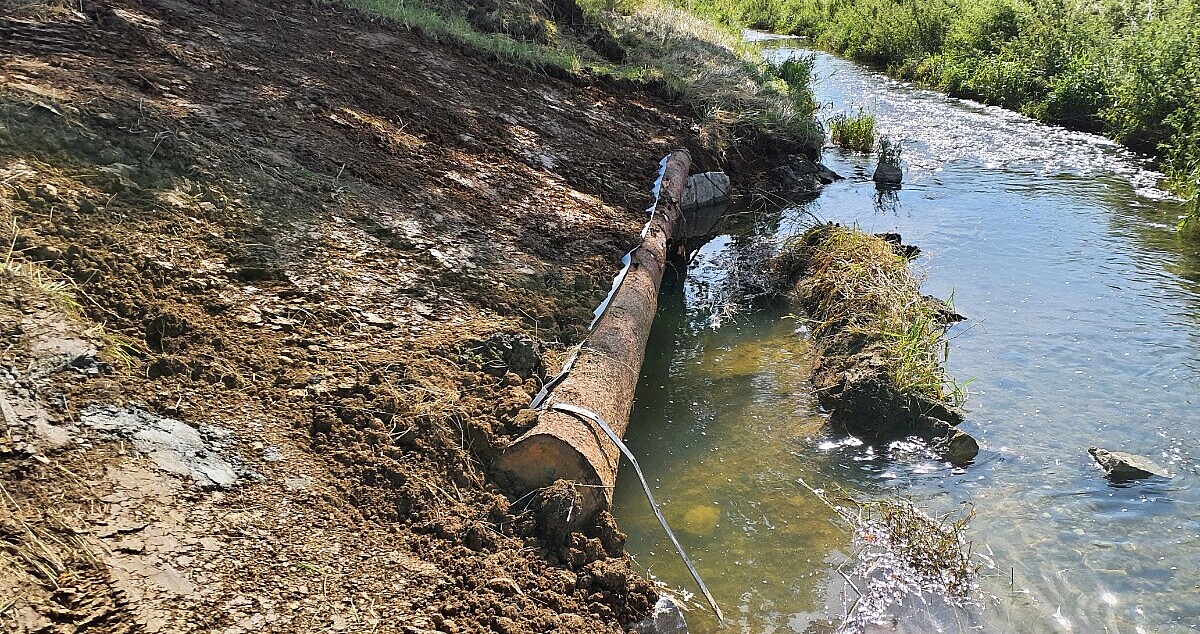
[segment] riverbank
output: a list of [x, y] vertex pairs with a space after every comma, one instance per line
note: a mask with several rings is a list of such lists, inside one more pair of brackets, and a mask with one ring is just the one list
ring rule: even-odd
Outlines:
[[687, 147], [702, 170], [724, 160], [690, 106], [643, 79], [538, 67], [333, 4], [237, 2], [201, 4], [112, 0], [77, 8], [65, 3], [15, 3], [0, 21], [0, 224], [5, 232], [0, 282], [0, 388], [4, 421], [0, 449], [0, 623], [17, 631], [80, 631], [101, 622], [110, 631], [618, 631], [647, 613], [657, 591], [633, 570], [609, 515], [569, 537], [565, 549], [548, 544], [537, 523], [537, 501], [509, 498], [491, 481], [490, 462], [532, 422], [526, 408], [562, 350], [582, 336], [623, 255], [637, 240], [660, 157]]
[[1200, 67], [1193, 62], [1200, 54], [1200, 24], [1195, 19], [1200, 9], [1194, 0], [1174, 0], [1151, 2], [1047, 3], [1001, 0], [980, 3], [957, 0], [920, 0], [908, 3], [882, 0], [849, 3], [826, 0], [771, 0], [767, 2], [691, 2], [696, 10], [732, 24], [805, 36], [822, 48], [949, 94], [1015, 110], [1039, 120], [1081, 131], [1100, 133], [1142, 153], [1155, 156], [1174, 190], [1191, 200], [1190, 216], [1200, 217], [1197, 189], [1200, 178], [1200, 114], [1193, 103], [1200, 92]]

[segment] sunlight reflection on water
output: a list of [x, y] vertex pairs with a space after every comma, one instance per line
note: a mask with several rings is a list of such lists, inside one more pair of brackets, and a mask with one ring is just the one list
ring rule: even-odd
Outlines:
[[[977, 512], [969, 534], [985, 568], [982, 586], [993, 597], [969, 623], [989, 631], [1194, 631], [1200, 617], [1200, 430], [1200, 245], [1171, 231], [1181, 209], [1155, 189], [1158, 177], [1143, 160], [1105, 140], [1040, 124], [1010, 112], [949, 98], [882, 77], [826, 54], [818, 54], [816, 88], [826, 116], [861, 107], [877, 113], [883, 131], [904, 141], [906, 181], [902, 190], [882, 197], [870, 181], [871, 159], [828, 148], [824, 161], [847, 179], [830, 186], [813, 201], [735, 225], [701, 251], [684, 294], [663, 296], [627, 441], [657, 483], [656, 493], [716, 595], [736, 617], [729, 631], [803, 631], [842, 610], [848, 596], [836, 568], [852, 554], [849, 533], [796, 479], [869, 497], [904, 493], [936, 513], [972, 504]], [[741, 316], [713, 331], [697, 295], [722, 277], [722, 254], [747, 244], [748, 236], [787, 235], [810, 224], [814, 215], [876, 232], [897, 231], [924, 251], [915, 267], [926, 277], [924, 292], [955, 299], [955, 309], [971, 319], [953, 329], [949, 370], [960, 379], [973, 378], [965, 427], [984, 447], [976, 462], [963, 470], [936, 461], [922, 446], [902, 442], [881, 448], [829, 432], [804, 380], [810, 363], [808, 344], [784, 308]], [[637, 487], [621, 477], [615, 509], [638, 564], [670, 586], [688, 587], [687, 571], [673, 557]], [[1102, 478], [1085, 452], [1093, 444], [1148, 455], [1178, 475], [1172, 480], [1113, 487]], [[687, 615], [696, 633], [716, 629], [701, 607]]]

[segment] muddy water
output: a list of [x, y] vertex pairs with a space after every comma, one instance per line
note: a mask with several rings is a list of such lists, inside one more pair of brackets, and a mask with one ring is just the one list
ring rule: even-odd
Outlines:
[[[904, 494], [935, 513], [971, 505], [977, 514], [968, 532], [982, 568], [981, 602], [966, 618], [942, 619], [946, 631], [1053, 632], [1174, 632], [1200, 629], [1200, 244], [1171, 231], [1181, 208], [1152, 189], [1157, 177], [1141, 161], [1102, 139], [1041, 125], [1011, 113], [913, 88], [830, 56], [818, 53], [816, 92], [826, 115], [863, 108], [877, 114], [882, 131], [904, 142], [905, 184], [901, 191], [879, 195], [870, 181], [871, 160], [828, 148], [824, 162], [846, 178], [807, 203], [730, 223], [697, 254], [697, 264], [680, 293], [666, 295], [652, 338], [628, 440], [699, 568], [731, 619], [722, 629], [699, 606], [688, 614], [693, 631], [801, 632], [842, 611], [848, 591], [836, 567], [853, 554], [849, 532], [798, 483], [845, 488], [864, 498]], [[949, 368], [960, 381], [972, 379], [965, 427], [983, 446], [979, 459], [965, 469], [955, 469], [909, 447], [872, 447], [829, 432], [804, 383], [810, 353], [796, 322], [782, 311], [745, 314], [714, 329], [706, 301], [729, 274], [728, 256], [751, 243], [753, 235], [787, 235], [815, 218], [855, 224], [871, 232], [896, 231], [925, 252], [918, 262], [927, 292], [948, 298], [971, 320], [954, 327]], [[645, 505], [638, 485], [625, 473], [618, 485], [616, 510], [638, 564], [667, 586], [687, 591], [690, 580]], [[1177, 475], [1173, 480], [1120, 487], [1106, 483], [1085, 453], [1090, 444], [1150, 455]], [[769, 57], [798, 54], [784, 45], [767, 50]]]

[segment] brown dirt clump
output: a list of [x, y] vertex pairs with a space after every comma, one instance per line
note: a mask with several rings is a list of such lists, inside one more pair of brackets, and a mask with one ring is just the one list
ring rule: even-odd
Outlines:
[[488, 468], [499, 450], [534, 422], [527, 403], [545, 376], [544, 356], [579, 338], [625, 250], [636, 243], [658, 158], [681, 144], [703, 157], [676, 108], [630, 86], [560, 79], [504, 66], [333, 6], [308, 2], [101, 0], [0, 15], [0, 404], [0, 625], [16, 632], [481, 631], [518, 632], [614, 632], [647, 614], [656, 591], [632, 571], [620, 534], [607, 513], [583, 533], [554, 533], [555, 521], [573, 502], [559, 493], [512, 500], [493, 484]]

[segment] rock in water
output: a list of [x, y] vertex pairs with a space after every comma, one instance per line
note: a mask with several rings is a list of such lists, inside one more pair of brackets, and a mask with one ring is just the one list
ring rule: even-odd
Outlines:
[[639, 634], [688, 634], [688, 629], [679, 604], [672, 598], [661, 595], [654, 607], [651, 615], [642, 621], [633, 625], [631, 629]]
[[963, 466], [975, 459], [979, 452], [979, 446], [976, 440], [968, 434], [958, 429], [953, 429], [937, 446], [946, 460], [957, 466]]
[[798, 155], [782, 156], [777, 161], [778, 165], [767, 172], [765, 182], [760, 184], [758, 188], [772, 194], [785, 196], [806, 194], [818, 190], [821, 185], [830, 183], [843, 178], [819, 163], [815, 163], [807, 157]]
[[1088, 451], [1110, 479], [1118, 481], [1140, 479], [1156, 476], [1166, 478], [1172, 478], [1164, 467], [1145, 457], [1118, 451], [1110, 451], [1096, 447], [1090, 447]]
[[690, 176], [682, 197], [681, 206], [684, 210], [688, 210], [720, 204], [729, 200], [731, 187], [730, 178], [723, 172], [716, 171], [703, 173]]
[[694, 534], [703, 536], [711, 533], [719, 521], [720, 517], [720, 512], [719, 508], [711, 505], [697, 505], [687, 511], [684, 515], [682, 529]]
[[901, 185], [903, 175], [900, 167], [895, 165], [879, 163], [873, 175], [873, 179], [876, 183], [884, 185]]

